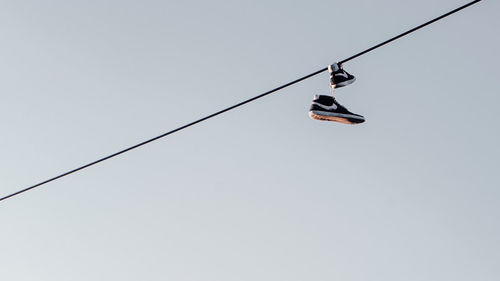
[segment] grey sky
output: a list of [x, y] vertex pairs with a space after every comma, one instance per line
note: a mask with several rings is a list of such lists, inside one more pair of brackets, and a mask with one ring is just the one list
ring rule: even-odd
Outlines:
[[[1, 280], [78, 280], [301, 281], [500, 280], [500, 206], [498, 86], [500, 2], [487, 0], [465, 11], [345, 65], [347, 70], [357, 76], [357, 83], [338, 91], [339, 101], [368, 120], [364, 125], [352, 126], [310, 120], [306, 114], [313, 94], [329, 92], [328, 77], [325, 73], [286, 90], [152, 144], [0, 204], [0, 268]], [[340, 60], [467, 2], [454, 0], [306, 1], [46, 1], [0, 1], [0, 195], [5, 195], [154, 136]]]

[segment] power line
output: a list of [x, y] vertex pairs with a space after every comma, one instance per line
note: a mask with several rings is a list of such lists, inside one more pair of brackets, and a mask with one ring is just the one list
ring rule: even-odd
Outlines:
[[[328, 67], [326, 67], [300, 78], [259, 95], [234, 105], [202, 118], [187, 124], [163, 134], [140, 143], [87, 164], [54, 177], [1, 198], [0, 201], [2, 201], [25, 192], [41, 186], [79, 171], [109, 159], [157, 140], [197, 124], [244, 105], [271, 94], [295, 84], [317, 75], [322, 72], [327, 71]], [[416, 31], [424, 27], [442, 19], [481, 1], [483, 0], [476, 0], [467, 4], [445, 14], [390, 39], [357, 54], [339, 62], [341, 64], [345, 63], [383, 46], [391, 42]]]
[[281, 86], [257, 96], [212, 114], [197, 120], [173, 130], [130, 147], [95, 161], [57, 176], [11, 194], [4, 197], [0, 198], [0, 202], [4, 200], [43, 185], [61, 178], [84, 169], [109, 159], [157, 140], [187, 128], [204, 121], [226, 112], [246, 104], [287, 87], [314, 76], [318, 74], [327, 70], [327, 67], [318, 71], [298, 79], [287, 84]]
[[457, 12], [475, 4], [483, 0], [476, 0], [449, 12], [445, 14], [427, 22], [410, 30], [392, 38], [377, 45], [357, 54], [350, 57], [338, 63], [340, 63], [341, 64], [347, 62], [365, 54], [383, 46], [389, 43], [407, 35], [416, 31], [424, 27], [440, 20]]

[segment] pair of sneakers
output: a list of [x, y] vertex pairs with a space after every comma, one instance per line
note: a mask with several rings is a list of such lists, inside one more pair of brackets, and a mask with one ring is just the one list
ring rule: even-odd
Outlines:
[[[346, 108], [337, 102], [333, 96], [325, 95], [315, 95], [308, 115], [313, 119], [317, 120], [332, 121], [348, 124], [356, 124], [363, 123], [365, 120], [363, 116], [351, 112]], [[330, 84], [332, 91], [338, 88], [346, 86], [353, 83], [356, 79], [354, 76], [346, 72], [341, 65], [334, 63], [328, 67], [330, 74]]]

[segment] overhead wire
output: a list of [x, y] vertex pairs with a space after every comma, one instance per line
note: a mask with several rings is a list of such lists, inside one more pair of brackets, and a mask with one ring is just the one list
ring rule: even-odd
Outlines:
[[[152, 142], [170, 135], [207, 120], [227, 112], [264, 97], [319, 74], [328, 70], [328, 66], [324, 68], [273, 89], [234, 105], [226, 108], [187, 124], [160, 135], [137, 144], [84, 165], [36, 184], [0, 198], [0, 202], [20, 194], [54, 181], [112, 158]], [[361, 56], [385, 45], [420, 29], [455, 13], [479, 2], [483, 0], [475, 0], [436, 18], [414, 28], [372, 47], [339, 62], [339, 64], [345, 63]]]
[[412, 29], [398, 35], [381, 43], [352, 56], [339, 62], [339, 64], [341, 64], [345, 63], [365, 54], [383, 46], [389, 43], [407, 35], [416, 31], [424, 27], [440, 20], [468, 7], [473, 5], [483, 0], [475, 0], [458, 8], [451, 11], [436, 18], [418, 26]]

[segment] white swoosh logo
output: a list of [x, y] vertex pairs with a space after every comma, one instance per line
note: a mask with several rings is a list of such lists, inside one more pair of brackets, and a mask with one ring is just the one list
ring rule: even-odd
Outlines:
[[342, 73], [336, 73], [335, 76], [342, 76], [346, 78], [348, 78], [348, 74], [344, 72]]
[[332, 104], [332, 106], [328, 106], [320, 104], [321, 103], [313, 102], [313, 104], [318, 106], [326, 110], [335, 110], [339, 107], [335, 104]]

